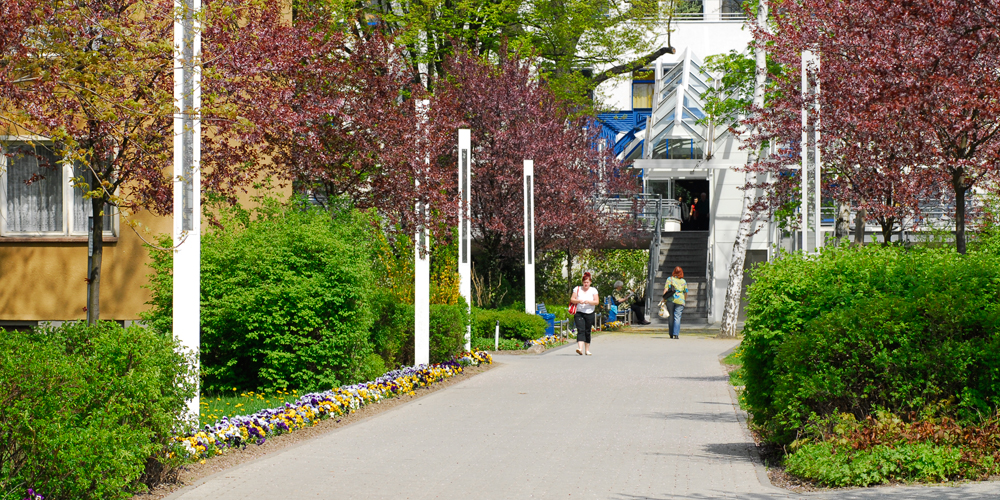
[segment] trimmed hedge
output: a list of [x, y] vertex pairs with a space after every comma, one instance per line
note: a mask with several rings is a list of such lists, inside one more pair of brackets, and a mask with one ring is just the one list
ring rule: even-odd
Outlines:
[[[202, 389], [210, 394], [235, 389], [270, 391], [282, 389], [321, 390], [359, 381], [372, 348], [367, 342], [374, 319], [373, 309], [375, 282], [371, 263], [375, 256], [369, 233], [374, 223], [372, 215], [350, 210], [333, 213], [296, 202], [286, 205], [270, 200], [251, 213], [235, 208], [223, 213], [220, 226], [207, 233], [202, 240], [201, 269], [201, 339]], [[171, 253], [153, 250], [152, 308], [143, 318], [160, 331], [170, 332], [172, 308]]]
[[537, 339], [545, 335], [546, 322], [540, 316], [516, 310], [497, 310], [473, 309], [472, 318], [472, 336], [478, 338], [495, 338], [496, 321], [500, 320], [500, 334], [502, 338], [510, 338], [522, 341]]
[[113, 322], [101, 322], [90, 328], [84, 323], [68, 323], [58, 328], [43, 328], [30, 332], [0, 331], [0, 467], [0, 500], [24, 499], [28, 487], [51, 499], [110, 499], [131, 498], [134, 492], [146, 489], [141, 481], [155, 483], [169, 466], [168, 447], [172, 433], [186, 411], [186, 399], [194, 395], [188, 360], [176, 353], [173, 338], [136, 326], [122, 328]]
[[742, 349], [746, 404], [755, 425], [770, 442], [790, 444], [809, 422], [837, 412], [850, 413], [861, 419], [879, 409], [896, 414], [939, 412], [968, 422], [994, 413], [1000, 404], [1000, 257], [985, 252], [961, 256], [951, 249], [911, 249], [871, 246], [859, 248], [825, 248], [820, 256], [785, 255], [754, 270], [755, 283], [748, 289], [747, 312]]
[[[390, 368], [414, 365], [414, 305], [404, 304], [386, 299], [377, 311], [378, 317], [372, 330], [371, 343], [376, 352], [386, 360]], [[430, 363], [440, 363], [450, 360], [456, 355], [464, 351], [465, 333], [469, 324], [469, 315], [463, 298], [459, 298], [459, 305], [431, 304], [429, 321], [430, 337]]]

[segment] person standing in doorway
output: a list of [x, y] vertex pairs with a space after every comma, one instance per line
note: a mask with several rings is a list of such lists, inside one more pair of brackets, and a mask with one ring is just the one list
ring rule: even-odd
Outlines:
[[685, 305], [688, 289], [682, 268], [678, 266], [673, 271], [671, 276], [666, 282], [663, 298], [670, 312], [671, 322], [669, 331], [671, 339], [679, 339], [679, 334], [681, 322], [681, 318]]
[[682, 219], [681, 224], [682, 230], [688, 229], [690, 217], [690, 207], [685, 201], [684, 196], [679, 196], [678, 201], [680, 206], [681, 216]]
[[570, 302], [577, 305], [574, 321], [577, 331], [578, 347], [576, 351], [579, 355], [591, 355], [589, 348], [591, 341], [591, 335], [592, 329], [595, 323], [595, 308], [600, 303], [597, 289], [591, 286], [591, 273], [585, 272], [581, 282], [581, 286], [575, 287]]

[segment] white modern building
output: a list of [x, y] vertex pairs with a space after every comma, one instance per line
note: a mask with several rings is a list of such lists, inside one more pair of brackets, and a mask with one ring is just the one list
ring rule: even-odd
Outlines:
[[[723, 300], [728, 283], [728, 267], [741, 213], [742, 191], [745, 175], [733, 169], [746, 165], [747, 154], [725, 125], [713, 127], [697, 122], [705, 116], [701, 94], [715, 83], [715, 77], [704, 69], [704, 57], [716, 54], [745, 51], [752, 37], [739, 2], [726, 0], [704, 0], [702, 14], [689, 14], [674, 20], [671, 41], [676, 53], [662, 56], [644, 70], [634, 72], [630, 80], [608, 83], [598, 91], [610, 98], [608, 103], [616, 111], [600, 114], [605, 136], [621, 158], [633, 160], [633, 167], [641, 172], [645, 194], [659, 195], [665, 200], [684, 199], [680, 209], [672, 202], [664, 212], [667, 218], [661, 229], [657, 259], [652, 265], [655, 283], [651, 288], [654, 305], [663, 292], [663, 282], [677, 266], [681, 266], [691, 289], [683, 323], [717, 323], [721, 321]], [[750, 239], [746, 265], [766, 260], [772, 232], [766, 223]], [[696, 219], [684, 220], [694, 197], [702, 198], [709, 208]]]

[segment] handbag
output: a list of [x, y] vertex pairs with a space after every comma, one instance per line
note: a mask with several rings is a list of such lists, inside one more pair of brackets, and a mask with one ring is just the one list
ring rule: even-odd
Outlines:
[[[576, 313], [577, 309], [577, 304], [571, 303], [568, 308], [568, 312], [570, 315], [574, 315]], [[577, 286], [575, 289], [574, 287], [574, 294], [578, 288]]]
[[664, 300], [660, 300], [658, 308], [659, 308], [658, 312], [658, 316], [664, 319], [669, 318], [670, 314], [667, 308]]

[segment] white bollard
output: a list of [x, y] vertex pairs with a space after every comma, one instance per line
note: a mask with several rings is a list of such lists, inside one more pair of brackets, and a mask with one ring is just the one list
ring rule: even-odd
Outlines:
[[499, 351], [499, 320], [496, 320], [495, 339], [495, 351]]

